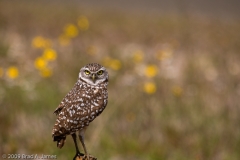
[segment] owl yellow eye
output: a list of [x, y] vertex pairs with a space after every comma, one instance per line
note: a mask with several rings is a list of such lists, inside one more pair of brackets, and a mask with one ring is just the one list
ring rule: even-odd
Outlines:
[[90, 71], [86, 70], [83, 72], [87, 75], [91, 74], [90, 73]]
[[98, 75], [102, 75], [103, 73], [103, 71], [101, 70], [97, 72]]

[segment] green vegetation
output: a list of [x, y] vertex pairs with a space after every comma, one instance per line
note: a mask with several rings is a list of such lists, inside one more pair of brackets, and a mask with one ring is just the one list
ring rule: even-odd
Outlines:
[[56, 118], [53, 112], [65, 95], [71, 88], [77, 80], [79, 69], [87, 63], [97, 62], [107, 67], [110, 74], [109, 93], [109, 103], [105, 111], [91, 124], [86, 133], [86, 144], [90, 153], [100, 159], [181, 160], [191, 159], [202, 160], [210, 159], [227, 160], [240, 160], [240, 107], [239, 103], [240, 91], [240, 21], [225, 21], [211, 18], [190, 16], [158, 15], [97, 10], [69, 4], [64, 4], [21, 2], [0, 1], [0, 154], [56, 154], [58, 159], [70, 159], [75, 155], [74, 145], [70, 136], [61, 151], [52, 140], [51, 133]]

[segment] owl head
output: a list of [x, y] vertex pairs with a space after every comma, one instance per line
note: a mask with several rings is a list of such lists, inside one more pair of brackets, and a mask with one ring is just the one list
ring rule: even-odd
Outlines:
[[83, 81], [91, 85], [98, 85], [102, 83], [103, 82], [108, 82], [108, 78], [109, 78], [107, 70], [102, 66], [99, 64], [95, 63], [92, 63], [88, 64], [80, 69], [79, 78]]

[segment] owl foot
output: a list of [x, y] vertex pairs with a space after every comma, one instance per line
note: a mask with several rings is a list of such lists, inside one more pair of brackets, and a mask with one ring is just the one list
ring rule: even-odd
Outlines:
[[73, 159], [74, 160], [97, 160], [97, 158], [90, 155], [85, 155], [81, 153], [77, 153]]
[[89, 155], [84, 155], [82, 160], [97, 160], [97, 158], [92, 156], [88, 154]]
[[77, 152], [73, 159], [74, 160], [82, 160], [82, 157], [85, 155], [83, 153]]

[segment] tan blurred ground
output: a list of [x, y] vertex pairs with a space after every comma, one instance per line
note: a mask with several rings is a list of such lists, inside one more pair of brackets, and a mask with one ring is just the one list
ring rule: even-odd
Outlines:
[[[57, 155], [57, 159], [71, 159], [75, 154], [74, 145], [71, 138], [67, 138], [66, 144], [60, 151], [52, 141], [51, 132], [55, 119], [53, 112], [65, 95], [75, 83], [80, 68], [89, 62], [98, 62], [107, 67], [110, 75], [109, 92], [109, 103], [105, 111], [90, 126], [86, 134], [86, 144], [90, 153], [100, 159], [108, 159], [112, 160], [131, 159], [153, 160], [158, 159], [173, 159], [224, 160], [228, 159], [235, 160], [240, 159], [240, 120], [239, 116], [240, 108], [239, 104], [240, 88], [240, 22], [236, 15], [238, 2], [217, 1], [219, 6], [215, 5], [214, 1], [208, 2], [201, 1], [202, 6], [213, 13], [192, 7], [188, 9], [187, 5], [201, 7], [198, 1], [171, 1], [166, 2], [150, 1], [146, 4], [142, 1], [133, 6], [125, 1], [113, 3], [106, 1], [90, 1], [69, 3], [52, 1], [0, 1], [0, 131], [0, 154], [42, 154]], [[175, 6], [175, 10], [167, 9], [171, 5]], [[216, 6], [217, 10], [211, 10], [211, 6]], [[158, 11], [158, 5], [164, 10]]]

